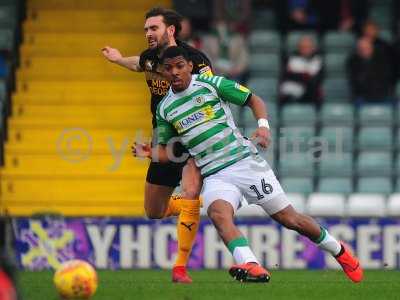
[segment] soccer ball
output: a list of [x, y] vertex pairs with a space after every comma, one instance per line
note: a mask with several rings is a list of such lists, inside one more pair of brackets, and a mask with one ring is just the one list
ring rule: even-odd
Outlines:
[[55, 286], [60, 296], [64, 299], [89, 299], [95, 293], [98, 284], [96, 271], [90, 264], [82, 260], [71, 260], [62, 264], [56, 271], [53, 278]]

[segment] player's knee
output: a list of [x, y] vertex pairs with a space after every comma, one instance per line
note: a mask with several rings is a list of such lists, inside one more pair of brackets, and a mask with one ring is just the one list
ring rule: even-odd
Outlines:
[[146, 209], [145, 212], [146, 212], [146, 216], [150, 219], [160, 219], [164, 218], [165, 213], [160, 211], [153, 211], [155, 210]]
[[218, 229], [223, 227], [232, 222], [232, 219], [230, 215], [220, 210], [212, 209], [211, 207], [208, 211], [208, 215], [210, 219], [211, 219], [213, 223], [217, 228]]
[[201, 187], [196, 185], [191, 185], [193, 186], [187, 186], [183, 187], [182, 192], [182, 197], [184, 197], [186, 199], [198, 199], [200, 195], [201, 189]]

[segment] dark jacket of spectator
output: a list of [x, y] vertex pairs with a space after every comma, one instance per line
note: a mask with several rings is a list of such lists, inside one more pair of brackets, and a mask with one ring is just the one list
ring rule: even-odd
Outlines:
[[393, 77], [391, 60], [382, 49], [375, 47], [373, 43], [367, 38], [362, 38], [358, 41], [356, 51], [349, 56], [347, 63], [347, 70], [348, 78], [351, 88], [353, 97], [355, 101], [367, 102], [370, 101], [386, 101], [391, 96], [392, 90], [392, 79]]
[[294, 53], [287, 58], [280, 86], [280, 101], [283, 103], [293, 102], [308, 103], [313, 103], [317, 105], [321, 102], [322, 96], [321, 86], [323, 75], [323, 63], [322, 58], [316, 50], [314, 42], [311, 38], [306, 36], [300, 39], [298, 49], [298, 51]]

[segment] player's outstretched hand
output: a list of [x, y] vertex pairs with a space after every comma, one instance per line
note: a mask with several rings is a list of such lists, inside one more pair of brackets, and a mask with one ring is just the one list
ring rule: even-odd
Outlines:
[[131, 148], [132, 148], [132, 153], [135, 157], [144, 158], [151, 158], [151, 145], [148, 143], [138, 143], [134, 142], [134, 143]]
[[269, 145], [271, 141], [271, 135], [269, 129], [265, 127], [259, 127], [261, 128], [257, 128], [255, 132], [253, 133], [251, 138], [255, 143], [259, 145], [263, 148], [267, 148]]
[[110, 46], [105, 46], [105, 47], [101, 49], [102, 53], [109, 61], [114, 63], [122, 59], [122, 56], [118, 49], [109, 47]]

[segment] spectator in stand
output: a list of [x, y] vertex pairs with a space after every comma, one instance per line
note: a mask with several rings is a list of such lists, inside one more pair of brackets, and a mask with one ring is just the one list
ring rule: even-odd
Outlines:
[[370, 40], [373, 44], [375, 50], [383, 53], [389, 61], [389, 65], [391, 74], [391, 81], [394, 85], [396, 81], [396, 65], [395, 63], [397, 59], [393, 48], [391, 44], [387, 42], [379, 36], [380, 29], [378, 25], [372, 20], [367, 20], [364, 25], [362, 29], [362, 36]]
[[224, 23], [228, 24], [231, 31], [240, 33], [244, 35], [248, 34], [250, 30], [249, 24], [251, 24], [252, 2], [251, 0], [238, 0], [234, 1], [230, 0], [213, 0], [214, 8], [213, 6], [214, 14], [214, 20], [215, 24]]
[[8, 69], [6, 61], [4, 57], [0, 54], [0, 78], [4, 78], [7, 77], [8, 73]]
[[391, 45], [383, 39], [379, 37], [380, 28], [379, 27], [373, 20], [367, 20], [364, 24], [362, 29], [362, 33], [361, 37], [364, 37], [368, 39], [373, 43], [374, 47], [379, 49], [385, 52], [386, 54], [387, 55], [391, 57], [392, 55]]
[[279, 90], [280, 92], [280, 100], [282, 104], [289, 103], [314, 103], [317, 107], [321, 103], [322, 97], [322, 91], [321, 86], [323, 74], [323, 65], [322, 58], [317, 50], [315, 42], [311, 36], [303, 36], [299, 41], [297, 51], [289, 56], [286, 61]]
[[392, 64], [390, 59], [380, 47], [375, 46], [371, 39], [367, 37], [363, 37], [358, 40], [356, 51], [349, 56], [347, 63], [347, 73], [352, 93], [353, 101], [358, 105], [371, 102], [392, 102]]
[[185, 42], [193, 47], [199, 50], [202, 46], [201, 39], [193, 32], [192, 27], [191, 21], [188, 17], [184, 17], [181, 23], [181, 30], [179, 34], [178, 39]]
[[364, 0], [331, 0], [327, 1], [321, 1], [319, 9], [320, 13], [322, 31], [333, 30], [347, 31], [351, 31], [360, 32], [362, 26], [365, 20], [368, 13], [368, 2]]
[[173, 0], [172, 2], [175, 10], [183, 16], [188, 17], [191, 21], [192, 27], [201, 32], [206, 32], [210, 30], [210, 26], [212, 17], [213, 7], [213, 0]]
[[288, 14], [288, 20], [289, 30], [307, 30], [318, 29], [320, 23], [318, 0], [288, 0], [287, 4]]
[[214, 33], [203, 36], [202, 43], [202, 51], [208, 56], [212, 63], [215, 73], [223, 75], [233, 80], [244, 83], [248, 80], [249, 72], [248, 68], [249, 66], [249, 54], [244, 36], [240, 33], [234, 31], [234, 23], [219, 22], [216, 26]]
[[396, 84], [396, 82], [400, 77], [400, 31], [399, 33], [398, 31], [396, 40], [394, 42], [392, 47], [394, 59], [394, 72], [395, 78], [394, 80]]

